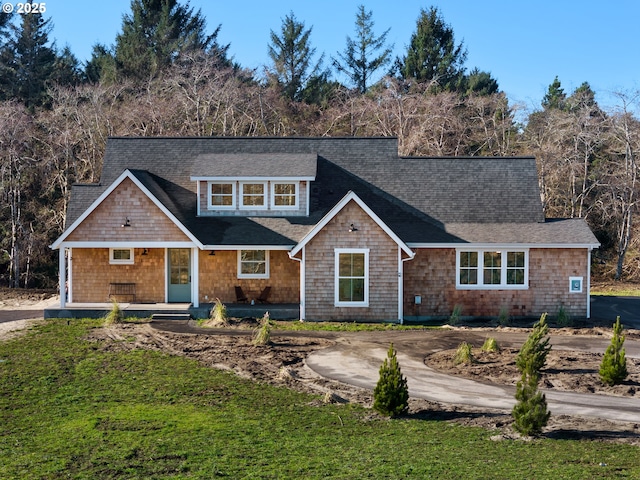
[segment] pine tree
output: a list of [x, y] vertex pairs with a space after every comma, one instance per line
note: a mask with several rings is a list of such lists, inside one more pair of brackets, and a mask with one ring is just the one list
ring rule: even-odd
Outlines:
[[467, 52], [462, 43], [456, 45], [452, 28], [445, 23], [437, 7], [431, 7], [428, 12], [423, 9], [417, 22], [416, 32], [412, 34], [406, 56], [396, 59], [396, 65], [403, 79], [414, 79], [420, 83], [433, 82], [437, 85], [439, 90], [450, 91], [455, 91], [459, 90], [463, 77]]
[[553, 82], [549, 85], [548, 90], [542, 100], [541, 105], [545, 110], [552, 109], [564, 110], [565, 107], [566, 95], [557, 76], [556, 76]]
[[216, 41], [220, 26], [208, 37], [205, 32], [206, 22], [200, 11], [195, 12], [188, 4], [180, 5], [177, 0], [131, 0], [131, 14], [123, 16], [122, 32], [116, 37], [115, 59], [119, 72], [125, 77], [137, 79], [150, 79], [170, 65], [180, 53], [188, 51], [215, 49], [226, 58], [228, 46], [219, 46]]
[[612, 386], [623, 382], [628, 374], [626, 363], [625, 349], [623, 347], [625, 337], [622, 333], [623, 327], [620, 322], [620, 317], [618, 316], [616, 322], [613, 326], [613, 336], [609, 345], [603, 357], [600, 368], [599, 373], [601, 380], [606, 384]]
[[409, 396], [407, 382], [406, 378], [403, 376], [396, 356], [396, 352], [391, 343], [387, 355], [379, 371], [380, 376], [374, 391], [374, 400], [373, 409], [384, 415], [394, 417], [405, 413], [408, 409], [408, 400]]
[[271, 30], [270, 34], [271, 42], [268, 47], [268, 53], [273, 63], [271, 68], [270, 75], [283, 90], [284, 96], [290, 100], [295, 101], [300, 100], [304, 89], [310, 79], [318, 78], [322, 75], [321, 68], [323, 57], [312, 67], [311, 62], [316, 50], [311, 47], [310, 36], [313, 28], [305, 29], [304, 23], [298, 21], [292, 11], [282, 22], [280, 35]]
[[12, 32], [11, 37], [0, 53], [2, 57], [2, 69], [0, 73], [0, 90], [3, 98], [7, 99], [12, 98], [18, 99], [31, 109], [46, 103], [48, 98], [46, 89], [53, 76], [56, 59], [55, 47], [50, 45], [48, 36], [52, 28], [51, 19], [44, 20], [42, 14], [38, 13], [21, 15], [21, 21], [19, 25], [9, 25]]
[[532, 331], [523, 345], [516, 359], [516, 365], [521, 373], [521, 379], [517, 384], [515, 397], [517, 402], [512, 411], [514, 419], [514, 428], [523, 435], [539, 435], [550, 417], [550, 413], [547, 409], [547, 404], [545, 395], [538, 391], [538, 385], [541, 369], [545, 366], [547, 354], [550, 350], [549, 339], [544, 339], [548, 331], [548, 326], [546, 322], [546, 314], [543, 314], [540, 319], [534, 326]]
[[[386, 39], [389, 29], [379, 36], [375, 38], [373, 31], [372, 11], [366, 12], [364, 5], [359, 5], [356, 19], [356, 39], [352, 40], [349, 36], [346, 40], [347, 44], [344, 53], [338, 53], [339, 59], [333, 59], [333, 64], [337, 71], [345, 73], [360, 93], [365, 93], [374, 72], [388, 64], [391, 60], [392, 46], [385, 46]], [[375, 53], [382, 50], [380, 54]]]

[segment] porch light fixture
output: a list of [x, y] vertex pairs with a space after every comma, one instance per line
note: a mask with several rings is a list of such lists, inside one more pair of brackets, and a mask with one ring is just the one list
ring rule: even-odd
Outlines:
[[145, 248], [144, 247], [142, 255], [144, 256], [148, 255], [148, 250], [149, 249]]
[[122, 224], [121, 227], [129, 227], [131, 226], [130, 219], [127, 217], [126, 216], [125, 223]]
[[351, 224], [350, 225], [349, 230], [347, 231], [352, 232], [358, 231], [358, 229], [353, 223]]
[[209, 256], [215, 256], [216, 254], [215, 255], [215, 250], [211, 250], [209, 254]]

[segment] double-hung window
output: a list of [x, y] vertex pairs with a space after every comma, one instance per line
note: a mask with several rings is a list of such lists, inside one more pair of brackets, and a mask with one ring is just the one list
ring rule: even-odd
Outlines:
[[235, 197], [235, 183], [209, 182], [208, 209], [234, 209], [236, 204]]
[[240, 250], [238, 253], [238, 278], [269, 278], [269, 255], [267, 250]]
[[456, 261], [456, 288], [461, 289], [528, 289], [528, 250], [458, 250]]
[[335, 305], [347, 307], [364, 307], [368, 306], [369, 300], [369, 249], [335, 249]]
[[272, 209], [290, 209], [297, 208], [298, 204], [298, 184], [293, 182], [289, 183], [280, 183], [274, 182], [272, 185]]
[[241, 207], [245, 209], [263, 209], [267, 208], [266, 197], [266, 183], [262, 182], [258, 183], [240, 182], [241, 194]]

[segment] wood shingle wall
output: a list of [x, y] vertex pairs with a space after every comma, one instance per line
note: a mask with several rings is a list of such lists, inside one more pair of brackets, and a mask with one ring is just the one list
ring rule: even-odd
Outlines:
[[[569, 315], [577, 317], [586, 317], [587, 294], [586, 287], [588, 268], [588, 254], [586, 249], [529, 249], [529, 288], [525, 290], [456, 290], [456, 253], [454, 249], [419, 249], [414, 260], [405, 263], [405, 274], [404, 305], [405, 315], [411, 317], [445, 317], [450, 315], [456, 305], [462, 305], [462, 316], [498, 316], [502, 307], [507, 308], [510, 316], [538, 316], [545, 312], [555, 316], [561, 305]], [[585, 287], [582, 293], [569, 293], [569, 280], [571, 276], [583, 277]], [[422, 296], [422, 305], [415, 305], [414, 300], [416, 295]]]

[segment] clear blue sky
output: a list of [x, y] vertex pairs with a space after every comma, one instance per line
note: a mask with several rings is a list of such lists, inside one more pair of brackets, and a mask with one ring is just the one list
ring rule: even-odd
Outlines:
[[[640, 16], [640, 2], [636, 0], [611, 0], [607, 2], [588, 0], [573, 2], [566, 0], [509, 1], [505, 0], [436, 0], [424, 2], [413, 0], [388, 1], [328, 0], [313, 2], [306, 0], [239, 0], [191, 0], [189, 4], [205, 16], [209, 31], [222, 24], [218, 42], [230, 45], [229, 53], [242, 67], [259, 68], [268, 62], [267, 47], [271, 30], [279, 32], [283, 18], [291, 11], [307, 27], [312, 27], [311, 42], [318, 54], [324, 52], [326, 59], [344, 50], [346, 35], [354, 37], [354, 24], [357, 7], [361, 4], [372, 11], [376, 35], [389, 28], [388, 41], [395, 44], [394, 55], [404, 55], [421, 8], [428, 9], [431, 4], [439, 8], [445, 20], [453, 29], [457, 42], [463, 41], [468, 50], [467, 69], [475, 67], [491, 72], [512, 103], [519, 102], [529, 109], [538, 108], [549, 84], [558, 76], [566, 93], [570, 93], [584, 81], [588, 81], [597, 94], [597, 99], [604, 108], [613, 105], [612, 92], [640, 90], [640, 36], [636, 33]], [[113, 44], [117, 33], [121, 30], [123, 14], [130, 12], [130, 0], [81, 1], [77, 0], [51, 0], [46, 2], [47, 15], [51, 17], [54, 25], [52, 36], [60, 47], [68, 45], [81, 62], [87, 60], [95, 43]]]

